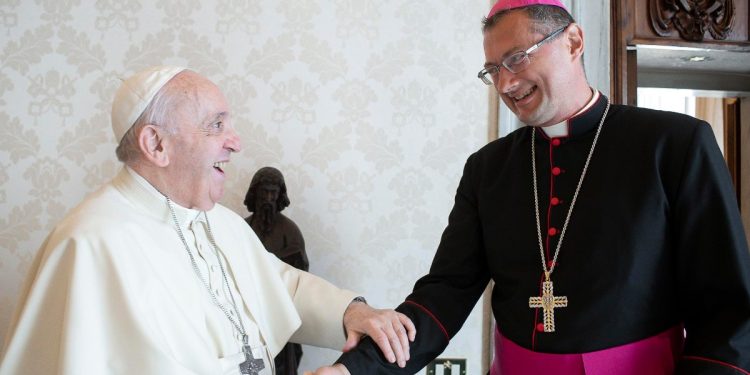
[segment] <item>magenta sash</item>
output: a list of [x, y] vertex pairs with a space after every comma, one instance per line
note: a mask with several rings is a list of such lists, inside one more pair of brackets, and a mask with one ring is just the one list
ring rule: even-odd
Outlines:
[[514, 343], [500, 334], [498, 330], [495, 331], [495, 357], [490, 371], [490, 375], [523, 375], [546, 374], [571, 375], [668, 375], [673, 374], [675, 365], [682, 352], [683, 336], [683, 327], [674, 327], [657, 335], [629, 344], [592, 352], [577, 354], [555, 354], [535, 352], [524, 348]]

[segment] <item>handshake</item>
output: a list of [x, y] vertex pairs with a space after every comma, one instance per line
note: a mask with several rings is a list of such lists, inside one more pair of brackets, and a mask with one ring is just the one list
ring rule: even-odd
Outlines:
[[[404, 314], [388, 309], [374, 309], [365, 303], [356, 301], [351, 303], [344, 313], [344, 325], [347, 335], [347, 340], [342, 351], [346, 352], [354, 348], [365, 335], [370, 336], [383, 353], [386, 359], [392, 363], [397, 363], [399, 367], [404, 367], [409, 359], [409, 343], [414, 341], [416, 334], [416, 329], [412, 321]], [[350, 375], [348, 369], [342, 364], [321, 367], [313, 372], [305, 371], [303, 375]]]

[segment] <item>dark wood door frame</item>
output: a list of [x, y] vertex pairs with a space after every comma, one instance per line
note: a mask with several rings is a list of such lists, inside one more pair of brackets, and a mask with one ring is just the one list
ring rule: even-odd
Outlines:
[[[750, 35], [748, 23], [750, 23], [749, 0], [732, 0], [693, 2], [676, 2], [672, 0], [611, 0], [611, 83], [610, 94], [612, 102], [618, 104], [637, 105], [638, 67], [638, 45], [688, 47], [713, 50], [750, 52]], [[740, 115], [739, 101], [729, 103], [725, 102], [725, 153], [728, 166], [740, 201], [741, 183]], [[693, 19], [695, 25], [701, 26], [686, 31], [684, 25], [679, 23], [691, 18], [693, 14], [701, 14], [705, 17]], [[695, 7], [706, 7], [702, 13], [695, 9], [686, 9], [686, 4]]]
[[724, 146], [725, 158], [736, 190], [738, 203], [741, 202], [742, 192], [742, 162], [741, 128], [742, 121], [741, 114], [740, 101], [745, 99], [730, 98], [724, 100]]
[[[613, 103], [637, 105], [637, 45], [687, 47], [728, 51], [750, 52], [750, 44], [748, 4], [749, 0], [729, 0], [697, 2], [685, 2], [697, 7], [702, 6], [710, 9], [704, 9], [702, 13], [695, 9], [691, 12], [705, 14], [707, 10], [712, 16], [694, 20], [702, 34], [696, 31], [684, 32], [680, 26], [679, 16], [689, 19], [692, 15], [684, 7], [683, 3], [672, 0], [610, 0], [611, 34], [611, 82], [610, 95]], [[715, 11], [717, 6], [726, 13], [731, 12], [732, 20], [727, 27], [727, 21], [716, 16], [722, 13]], [[724, 27], [724, 33], [715, 35], [714, 29]], [[724, 14], [725, 19], [731, 15]]]

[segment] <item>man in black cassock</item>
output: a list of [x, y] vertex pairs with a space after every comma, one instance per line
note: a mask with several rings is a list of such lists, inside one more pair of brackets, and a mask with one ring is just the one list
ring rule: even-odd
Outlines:
[[495, 87], [506, 105], [527, 125], [483, 147], [467, 159], [450, 217], [428, 275], [418, 280], [411, 295], [396, 309], [413, 319], [418, 331], [405, 369], [386, 363], [371, 340], [363, 340], [356, 349], [343, 354], [335, 366], [318, 369], [317, 374], [414, 374], [440, 354], [460, 328], [490, 280], [494, 281], [492, 308], [497, 325], [492, 375], [538, 374], [750, 374], [750, 257], [730, 176], [708, 123], [680, 114], [609, 104], [609, 99], [588, 85], [583, 68], [583, 32], [558, 0], [499, 0], [483, 23], [486, 63], [478, 78]]

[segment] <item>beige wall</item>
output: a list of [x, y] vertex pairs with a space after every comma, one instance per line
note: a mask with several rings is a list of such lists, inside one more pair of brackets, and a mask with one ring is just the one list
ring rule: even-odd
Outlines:
[[[187, 65], [217, 82], [229, 98], [245, 147], [232, 161], [224, 204], [245, 216], [242, 200], [252, 175], [260, 166], [273, 165], [285, 172], [292, 202], [288, 212], [305, 234], [312, 271], [338, 284], [362, 292], [376, 306], [394, 306], [407, 295], [417, 277], [426, 272], [445, 223], [465, 158], [486, 141], [486, 88], [475, 77], [483, 62], [479, 23], [487, 8], [487, 0], [426, 2], [364, 0], [308, 1], [274, 0], [216, 1], [52, 0], [0, 2], [0, 270], [0, 342], [4, 337], [19, 287], [33, 255], [52, 226], [85, 195], [114, 175], [118, 167], [107, 113], [119, 78], [156, 63]], [[481, 318], [475, 313], [445, 355], [469, 357], [469, 374], [480, 374]], [[312, 368], [336, 358], [336, 352], [307, 348], [302, 367]]]

